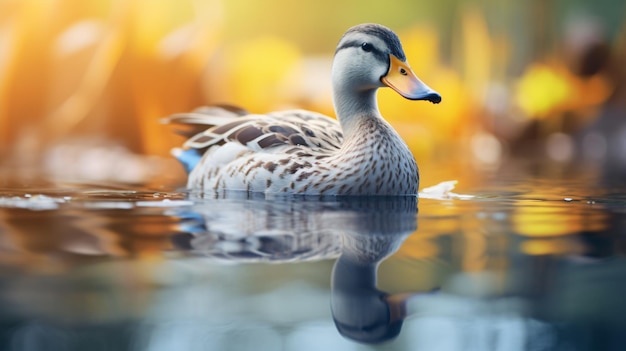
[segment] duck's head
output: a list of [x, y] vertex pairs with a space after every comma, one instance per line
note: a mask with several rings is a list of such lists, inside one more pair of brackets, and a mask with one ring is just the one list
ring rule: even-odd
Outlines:
[[376, 24], [361, 24], [351, 28], [343, 35], [336, 49], [332, 72], [333, 85], [335, 89], [345, 89], [355, 91], [363, 91], [372, 90], [386, 86], [391, 88], [405, 98], [413, 100], [425, 100], [435, 103], [441, 102], [441, 96], [425, 84], [414, 74], [407, 61], [398, 36], [387, 27]]

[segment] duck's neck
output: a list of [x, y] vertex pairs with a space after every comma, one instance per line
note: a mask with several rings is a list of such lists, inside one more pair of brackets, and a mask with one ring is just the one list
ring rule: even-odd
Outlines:
[[346, 140], [358, 135], [358, 126], [363, 118], [380, 118], [380, 114], [377, 103], [376, 96], [377, 88], [362, 90], [353, 90], [339, 87], [333, 90], [333, 98], [336, 114], [342, 128]]

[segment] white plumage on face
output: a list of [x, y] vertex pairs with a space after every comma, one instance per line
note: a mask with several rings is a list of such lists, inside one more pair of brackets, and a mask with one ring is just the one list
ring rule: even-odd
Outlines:
[[335, 89], [342, 87], [348, 88], [346, 85], [355, 90], [359, 90], [376, 88], [384, 86], [379, 79], [387, 72], [389, 65], [389, 59], [378, 53], [390, 52], [386, 44], [378, 37], [359, 32], [355, 32], [346, 35], [340, 42], [333, 63], [331, 77]]

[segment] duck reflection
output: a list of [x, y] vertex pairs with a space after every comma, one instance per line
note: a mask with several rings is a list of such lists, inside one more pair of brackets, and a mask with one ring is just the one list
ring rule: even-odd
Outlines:
[[[186, 234], [176, 237], [177, 245], [211, 257], [239, 261], [305, 261], [339, 256], [333, 268], [331, 282], [331, 307], [333, 319], [338, 330], [344, 337], [364, 343], [376, 343], [389, 340], [399, 335], [406, 312], [405, 303], [413, 294], [400, 294], [392, 295], [377, 289], [377, 270], [380, 263], [399, 249], [406, 238], [417, 230], [417, 197], [360, 197], [356, 198], [335, 198], [325, 201], [241, 201], [230, 202], [226, 200], [207, 203], [205, 207], [195, 208], [195, 214], [187, 214]], [[237, 210], [227, 210], [230, 205], [237, 206]]]
[[356, 231], [346, 231], [342, 233], [342, 245], [341, 254], [333, 267], [331, 287], [332, 291], [331, 302], [333, 319], [338, 330], [344, 337], [363, 343], [378, 343], [390, 340], [398, 336], [401, 330], [403, 320], [406, 316], [406, 302], [413, 294], [389, 294], [377, 288], [377, 271], [381, 262], [398, 250], [406, 238], [417, 229], [417, 203], [401, 207], [391, 207], [384, 211], [377, 211], [367, 216]]
[[[230, 198], [204, 202], [193, 207], [192, 211], [172, 213], [182, 219], [181, 233], [174, 236], [173, 241], [177, 248], [191, 251], [197, 254], [230, 261], [245, 262], [269, 261], [276, 262], [317, 260], [338, 257], [342, 252], [346, 240], [369, 240], [377, 236], [406, 236], [416, 230], [417, 197], [379, 197], [338, 197], [309, 199], [304, 197], [284, 197], [270, 201], [264, 200]], [[373, 245], [371, 250], [378, 249]]]

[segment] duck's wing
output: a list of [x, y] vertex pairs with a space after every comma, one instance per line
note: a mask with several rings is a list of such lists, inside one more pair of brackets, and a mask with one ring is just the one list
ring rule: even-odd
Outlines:
[[249, 114], [244, 110], [228, 106], [212, 106], [198, 109], [190, 113], [175, 114], [165, 119], [164, 123], [182, 124], [190, 127], [189, 131], [181, 133], [191, 137], [184, 143], [184, 148], [198, 150], [201, 154], [210, 147], [216, 145], [222, 145], [228, 142], [234, 142], [239, 143], [254, 151], [265, 151], [282, 150], [282, 146], [294, 146], [301, 151], [312, 151], [323, 154], [335, 152], [343, 142], [343, 136], [339, 123], [330, 117], [314, 112], [302, 110], [293, 110], [277, 112], [266, 114]]
[[188, 138], [190, 138], [205, 131], [211, 126], [224, 124], [229, 122], [238, 117], [250, 115], [248, 111], [237, 106], [231, 105], [214, 105], [212, 106], [204, 106], [197, 108], [191, 112], [187, 113], [181, 113], [172, 115], [161, 120], [163, 124], [176, 124], [185, 128], [183, 129], [177, 129], [176, 133]]

